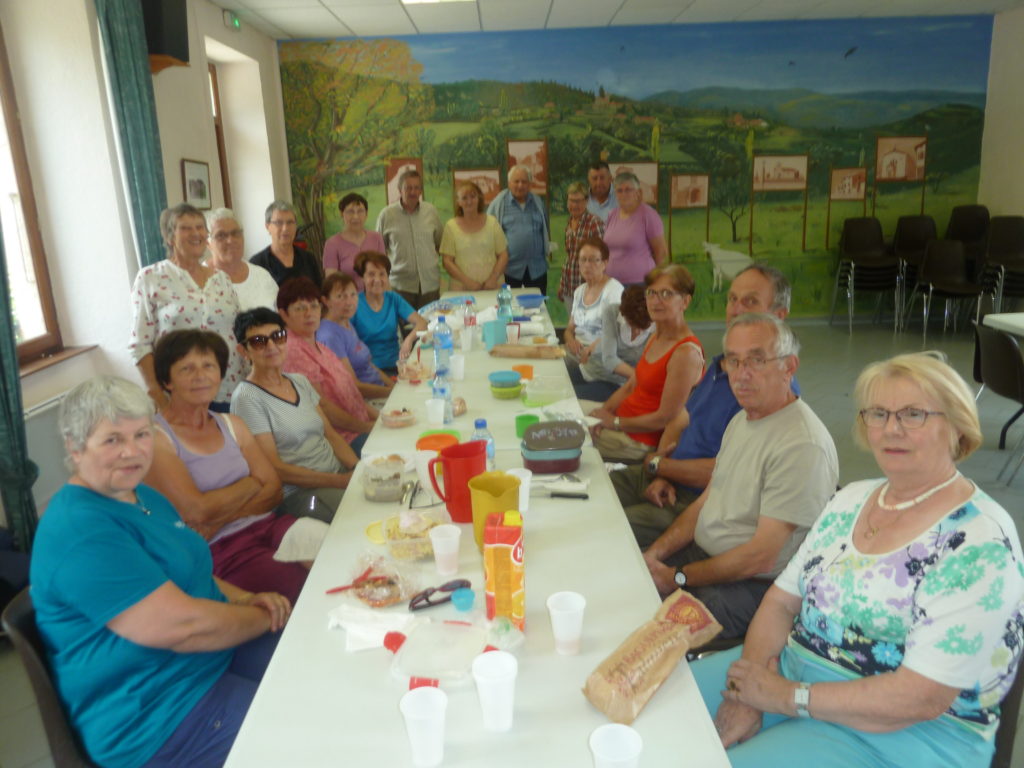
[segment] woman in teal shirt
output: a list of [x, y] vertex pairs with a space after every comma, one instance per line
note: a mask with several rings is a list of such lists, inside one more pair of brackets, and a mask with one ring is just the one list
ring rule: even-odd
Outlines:
[[[359, 337], [370, 349], [374, 365], [390, 375], [397, 373], [397, 361], [408, 357], [416, 337], [416, 331], [426, 331], [427, 323], [403, 297], [390, 290], [389, 277], [392, 263], [384, 253], [362, 252], [356, 256], [355, 269], [364, 282], [364, 293], [360, 294], [358, 307], [351, 322]], [[398, 336], [398, 325], [403, 321], [412, 324], [413, 328], [399, 347]]]

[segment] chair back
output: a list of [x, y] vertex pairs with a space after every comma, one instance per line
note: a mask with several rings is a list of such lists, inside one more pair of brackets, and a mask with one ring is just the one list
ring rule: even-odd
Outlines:
[[845, 218], [840, 242], [840, 258], [856, 261], [873, 261], [884, 260], [887, 254], [881, 225], [878, 219], [873, 217]]
[[988, 240], [987, 263], [1001, 265], [1011, 269], [1024, 270], [1024, 216], [998, 216], [992, 218], [990, 223]]
[[1022, 697], [1024, 693], [1024, 671], [1018, 666], [1017, 673], [1013, 684], [1000, 705], [1000, 723], [995, 736], [995, 749], [991, 768], [1014, 768], [1012, 760]]
[[951, 212], [945, 236], [948, 239], [959, 240], [969, 245], [975, 243], [984, 242], [987, 237], [990, 217], [987, 207], [983, 205], [964, 205], [954, 207]]
[[980, 381], [996, 394], [1024, 404], [1024, 362], [1018, 340], [1014, 335], [977, 323], [975, 328], [977, 369], [980, 374]]
[[29, 678], [38, 705], [54, 764], [61, 767], [78, 768], [88, 768], [92, 766], [71, 727], [53, 682], [42, 639], [39, 633], [28, 587], [9, 603], [2, 615], [2, 627], [9, 635]]
[[893, 241], [893, 250], [896, 257], [914, 265], [919, 265], [923, 260], [927, 243], [937, 238], [937, 228], [933, 217], [926, 215], [917, 215], [913, 216], [903, 216], [898, 219]]
[[921, 266], [919, 274], [919, 283], [934, 285], [936, 289], [944, 290], [948, 288], [957, 289], [963, 287], [968, 283], [967, 265], [963, 242], [956, 240], [941, 239], [930, 241], [926, 247], [925, 258]]

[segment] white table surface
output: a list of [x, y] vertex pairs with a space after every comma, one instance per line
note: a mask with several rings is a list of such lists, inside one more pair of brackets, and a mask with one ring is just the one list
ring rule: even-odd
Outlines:
[[1016, 335], [1020, 335], [1024, 336], [1024, 313], [992, 313], [984, 316], [983, 321], [984, 325], [1008, 332]]
[[[660, 602], [597, 452], [587, 447], [579, 474], [590, 481], [588, 501], [533, 497], [525, 517], [526, 605], [526, 642], [520, 650], [514, 728], [506, 734], [484, 732], [473, 685], [449, 690], [444, 766], [590, 766], [587, 740], [591, 731], [608, 720], [580, 692], [588, 674], [634, 630], [656, 612]], [[327, 612], [349, 597], [325, 594], [325, 590], [352, 580], [355, 559], [365, 550], [384, 551], [370, 544], [362, 532], [369, 523], [396, 512], [398, 504], [365, 502], [361, 490], [360, 469], [343, 501], [230, 754], [227, 766], [407, 766], [411, 759], [398, 702], [405, 689], [391, 673], [392, 654], [383, 649], [346, 653], [344, 630], [327, 628]], [[730, 765], [684, 659], [633, 724], [645, 742], [642, 765], [726, 766]], [[587, 596], [582, 649], [578, 656], [562, 657], [555, 653], [545, 603], [548, 594], [565, 588]], [[482, 587], [482, 559], [473, 541], [471, 524], [463, 524], [459, 575]], [[424, 587], [441, 583], [430, 559], [416, 565]], [[498, 468], [522, 466], [518, 451], [500, 450]], [[384, 610], [405, 611], [404, 604]]]

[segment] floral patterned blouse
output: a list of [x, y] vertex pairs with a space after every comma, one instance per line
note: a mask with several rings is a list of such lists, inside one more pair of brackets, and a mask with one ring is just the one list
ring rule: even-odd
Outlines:
[[902, 665], [934, 681], [961, 690], [945, 716], [989, 739], [994, 734], [998, 721], [998, 703], [1010, 688], [1021, 656], [1024, 637], [1024, 561], [1014, 523], [1003, 508], [978, 488], [970, 499], [906, 545], [885, 554], [862, 554], [851, 540], [856, 521], [872, 493], [884, 480], [853, 482], [832, 499], [775, 585], [803, 599], [788, 644], [796, 653], [810, 652], [852, 678], [893, 671]]
[[189, 273], [166, 258], [139, 271], [132, 286], [133, 325], [130, 337], [129, 349], [136, 364], [147, 355], [152, 353], [154, 344], [161, 335], [177, 329], [196, 329], [214, 331], [226, 341], [229, 349], [228, 366], [216, 398], [217, 402], [228, 403], [235, 386], [246, 377], [245, 363], [236, 350], [236, 342], [232, 329], [234, 320], [240, 309], [238, 299], [229, 277], [223, 272], [216, 270], [201, 289]]

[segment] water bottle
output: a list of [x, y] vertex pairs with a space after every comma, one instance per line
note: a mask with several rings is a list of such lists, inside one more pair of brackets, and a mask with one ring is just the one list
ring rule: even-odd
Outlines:
[[443, 423], [447, 425], [452, 423], [454, 419], [452, 388], [448, 369], [444, 368], [437, 370], [432, 381], [432, 398], [444, 400], [445, 404], [444, 409]]
[[470, 438], [471, 441], [482, 440], [486, 442], [486, 449], [488, 469], [493, 471], [495, 468], [495, 442], [493, 437], [487, 428], [487, 424], [486, 419], [475, 419], [475, 428]]
[[438, 373], [444, 372], [446, 376], [450, 376], [450, 360], [453, 349], [453, 339], [452, 332], [443, 315], [440, 315], [433, 336], [434, 370]]
[[512, 294], [508, 283], [503, 284], [497, 295], [498, 305], [497, 319], [504, 325], [511, 323], [513, 318], [512, 301]]
[[466, 299], [463, 311], [463, 317], [464, 327], [471, 328], [476, 326], [477, 322], [475, 308], [472, 300]]

